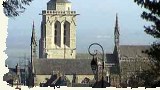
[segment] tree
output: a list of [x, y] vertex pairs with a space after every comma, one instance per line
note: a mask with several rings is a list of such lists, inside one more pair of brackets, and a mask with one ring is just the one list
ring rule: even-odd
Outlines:
[[[146, 9], [147, 10], [142, 12], [141, 17], [145, 20], [149, 22], [152, 22], [152, 25], [148, 26], [144, 26], [145, 30], [146, 33], [150, 35], [159, 40], [160, 38], [160, 0], [134, 0], [134, 2], [141, 6], [141, 7]], [[143, 86], [152, 87], [156, 85], [159, 85], [160, 87], [160, 84], [158, 84], [156, 83], [160, 81], [160, 55], [159, 57], [160, 53], [160, 43], [159, 41], [155, 41], [151, 46], [150, 50], [145, 51], [145, 53], [147, 53], [150, 58], [151, 62], [152, 66], [151, 64], [151, 69], [143, 72], [144, 73], [139, 74], [140, 78], [143, 80], [144, 80]], [[150, 83], [147, 83], [148, 82]]]
[[144, 26], [145, 30], [146, 33], [151, 35], [156, 38], [160, 38], [160, 0], [134, 0], [139, 6], [140, 4], [142, 8], [143, 7], [149, 11], [143, 11], [143, 13], [141, 15], [142, 18], [148, 21], [153, 22], [153, 25], [149, 26]]
[[32, 0], [7, 0], [2, 2], [4, 3], [2, 4], [4, 8], [3, 9], [4, 14], [8, 17], [13, 17], [21, 15], [19, 14], [22, 13], [24, 12], [26, 8], [25, 7], [26, 5], [30, 5], [30, 2], [34, 1]]
[[140, 87], [144, 87], [148, 88], [153, 87], [156, 82], [155, 81], [157, 77], [155, 73], [154, 75], [154, 71], [153, 73], [152, 70], [146, 70], [142, 72], [138, 72], [134, 75], [130, 76], [128, 83], [128, 86], [134, 88]]

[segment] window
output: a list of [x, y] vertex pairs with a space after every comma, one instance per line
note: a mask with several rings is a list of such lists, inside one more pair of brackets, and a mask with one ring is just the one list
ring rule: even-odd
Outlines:
[[55, 36], [57, 36], [57, 30], [55, 30]]
[[57, 37], [55, 35], [54, 40], [55, 45], [57, 42]]
[[66, 29], [66, 24], [64, 24], [64, 29]]
[[57, 29], [57, 24], [55, 24], [55, 29]]
[[66, 44], [66, 22], [64, 25], [64, 44]]
[[66, 37], [64, 37], [64, 44], [66, 44]]
[[67, 21], [65, 21], [63, 26], [64, 28], [64, 34], [63, 32], [64, 36], [64, 44], [68, 46], [69, 48], [70, 44], [70, 23]]
[[61, 45], [61, 23], [58, 21], [56, 21], [54, 25], [54, 30], [53, 28], [54, 32], [54, 43], [59, 46]]
[[66, 30], [64, 30], [64, 36], [66, 36]]

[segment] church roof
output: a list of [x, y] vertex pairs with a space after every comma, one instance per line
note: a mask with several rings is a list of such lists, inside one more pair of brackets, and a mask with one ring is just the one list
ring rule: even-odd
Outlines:
[[116, 63], [116, 56], [115, 58], [114, 54], [111, 54], [107, 53], [106, 56], [106, 63]]
[[37, 59], [39, 60], [34, 60], [34, 65], [35, 73], [39, 75], [51, 75], [54, 70], [57, 71], [57, 70], [63, 73], [63, 74], [70, 75], [76, 74], [83, 75], [91, 75], [93, 74], [90, 63], [91, 63], [91, 60], [84, 59], [82, 60], [77, 60], [67, 59], [69, 60], [65, 59], [67, 60], [61, 59]]
[[145, 50], [149, 50], [150, 46], [148, 45], [120, 45], [119, 50], [120, 48], [120, 55], [124, 57], [147, 57], [147, 54], [144, 53]]

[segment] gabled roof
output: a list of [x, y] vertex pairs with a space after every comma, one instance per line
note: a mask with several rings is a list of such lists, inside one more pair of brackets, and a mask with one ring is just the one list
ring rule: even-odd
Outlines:
[[52, 71], [57, 71], [57, 70], [61, 72], [66, 75], [71, 75], [75, 74], [82, 75], [93, 75], [93, 74], [90, 63], [91, 63], [91, 60], [84, 59], [82, 60], [75, 60], [71, 59], [65, 60], [67, 59], [63, 60], [65, 59], [37, 59], [39, 60], [34, 60], [34, 65], [35, 73], [38, 75], [50, 75], [54, 72]]
[[148, 45], [120, 45], [119, 50], [120, 48], [120, 55], [124, 57], [147, 57], [148, 55], [143, 52], [150, 49], [150, 46]]

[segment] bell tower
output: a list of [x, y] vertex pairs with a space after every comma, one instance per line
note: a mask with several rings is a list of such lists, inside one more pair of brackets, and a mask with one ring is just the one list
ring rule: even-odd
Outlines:
[[75, 59], [76, 57], [76, 16], [79, 15], [75, 13], [77, 12], [71, 10], [71, 2], [67, 0], [50, 0], [47, 4], [47, 10], [43, 10], [42, 13], [41, 31], [41, 37], [39, 43], [39, 56], [40, 58], [57, 59]]

